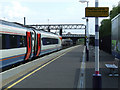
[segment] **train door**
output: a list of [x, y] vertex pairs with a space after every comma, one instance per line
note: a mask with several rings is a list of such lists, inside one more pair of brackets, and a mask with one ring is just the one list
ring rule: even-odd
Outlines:
[[39, 56], [41, 49], [41, 34], [39, 33], [37, 33], [37, 51], [36, 56]]
[[32, 45], [31, 36], [31, 32], [26, 32], [27, 38], [27, 52], [26, 53], [25, 60], [29, 59], [31, 55], [32, 51]]
[[35, 32], [33, 32], [31, 33], [32, 39], [31, 37], [32, 43], [32, 47], [31, 45], [32, 50], [32, 54], [31, 57], [34, 57], [35, 55], [35, 36], [36, 38]]
[[33, 30], [34, 32], [34, 36], [32, 41], [33, 43], [32, 42], [33, 48], [33, 57], [36, 57], [37, 48], [36, 44], [37, 46], [37, 42], [36, 38], [37, 38], [36, 32], [37, 31]]

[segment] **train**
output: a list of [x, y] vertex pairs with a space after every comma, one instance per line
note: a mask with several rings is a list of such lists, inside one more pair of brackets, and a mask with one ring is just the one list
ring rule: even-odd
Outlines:
[[71, 46], [73, 45], [73, 41], [70, 39], [62, 39], [62, 47]]
[[9, 22], [4, 20], [0, 20], [0, 67], [1, 69], [8, 66], [25, 61], [28, 61], [32, 59], [51, 52], [59, 50], [62, 48], [62, 37], [59, 35], [49, 32], [44, 31], [42, 30], [38, 30], [34, 28], [25, 26], [24, 25], [12, 22]]

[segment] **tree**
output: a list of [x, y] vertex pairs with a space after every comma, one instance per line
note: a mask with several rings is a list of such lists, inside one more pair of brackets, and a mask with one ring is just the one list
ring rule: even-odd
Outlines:
[[111, 21], [114, 17], [120, 13], [120, 5], [116, 6], [118, 7], [113, 7], [113, 8], [110, 12], [110, 17], [111, 18], [102, 20], [101, 25], [99, 29], [100, 35], [100, 42], [99, 40], [100, 44], [100, 49], [101, 49], [109, 53], [111, 53]]
[[101, 22], [100, 31], [100, 37], [102, 37], [106, 36], [111, 35], [111, 20], [109, 19], [105, 19]]
[[117, 15], [120, 13], [120, 6], [116, 6], [118, 7], [113, 7], [113, 8], [110, 12], [110, 19], [112, 19]]
[[103, 36], [111, 35], [111, 21], [114, 17], [120, 13], [120, 5], [116, 6], [118, 7], [113, 7], [113, 8], [110, 12], [110, 19], [106, 19], [102, 20], [101, 25], [99, 30], [100, 32], [100, 37], [105, 37]]

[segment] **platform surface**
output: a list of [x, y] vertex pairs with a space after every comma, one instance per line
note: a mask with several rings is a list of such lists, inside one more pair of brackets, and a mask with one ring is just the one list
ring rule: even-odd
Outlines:
[[[78, 83], [79, 77], [80, 69], [82, 58], [84, 46], [81, 46], [81, 45], [77, 47], [68, 52], [62, 56], [58, 58], [54, 61], [50, 63], [41, 69], [32, 74], [26, 78], [22, 80], [21, 79], [26, 76], [29, 75], [29, 73], [18, 79], [17, 79], [14, 81], [10, 83], [3, 87], [6, 88], [12, 85], [14, 85], [10, 88], [76, 88]], [[31, 72], [32, 72], [31, 70], [30, 74]], [[19, 81], [20, 79], [20, 83]]]

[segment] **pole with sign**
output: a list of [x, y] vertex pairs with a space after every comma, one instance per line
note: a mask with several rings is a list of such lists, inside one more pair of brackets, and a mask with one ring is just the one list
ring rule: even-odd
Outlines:
[[97, 90], [101, 90], [102, 86], [101, 74], [99, 72], [99, 23], [98, 25], [99, 20], [98, 17], [105, 17], [109, 16], [109, 8], [107, 7], [98, 7], [98, 3], [99, 5], [98, 0], [95, 0], [95, 7], [86, 7], [85, 12], [85, 16], [88, 17], [95, 17], [95, 74], [93, 74], [93, 88], [96, 90], [97, 87]]
[[[98, 17], [95, 16], [95, 74], [93, 74], [93, 88], [99, 88], [99, 90], [101, 90], [102, 87], [101, 74], [99, 74], [99, 28], [98, 30], [99, 26], [98, 24], [99, 20]], [[95, 7], [98, 7], [98, 0], [95, 0]], [[96, 11], [96, 10], [95, 9], [95, 11]]]

